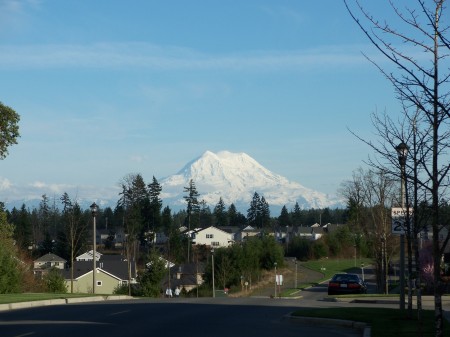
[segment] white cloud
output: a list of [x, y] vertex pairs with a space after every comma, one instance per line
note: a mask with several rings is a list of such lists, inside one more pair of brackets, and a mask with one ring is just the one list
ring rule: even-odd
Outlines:
[[0, 190], [8, 190], [12, 188], [12, 183], [6, 178], [0, 178]]
[[288, 7], [284, 6], [264, 6], [260, 8], [262, 9], [262, 10], [273, 18], [274, 18], [285, 21], [296, 23], [302, 23], [306, 20], [303, 14]]
[[52, 45], [0, 46], [0, 68], [9, 68], [15, 67], [26, 68], [48, 68], [83, 67], [106, 68], [136, 67], [157, 70], [259, 70], [308, 69], [312, 66], [323, 67], [334, 67], [338, 65], [352, 65], [360, 63], [367, 64], [367, 62], [361, 54], [360, 50], [367, 49], [366, 46], [324, 46], [320, 48], [292, 51], [259, 51], [219, 55], [209, 55], [185, 48], [172, 47], [164, 48], [145, 43], [100, 43], [89, 45]]
[[20, 203], [24, 203], [28, 206], [36, 205], [41, 200], [44, 194], [56, 203], [56, 206], [60, 207], [60, 197], [66, 192], [72, 200], [89, 204], [93, 201], [102, 201], [102, 204], [113, 202], [118, 199], [119, 192], [119, 188], [114, 186], [106, 187], [85, 185], [75, 186], [77, 185], [49, 183], [41, 181], [37, 181], [26, 184], [13, 184], [3, 177], [0, 181], [0, 201], [4, 202], [8, 205], [13, 205], [20, 207]]
[[130, 160], [134, 162], [141, 163], [145, 161], [145, 156], [137, 155], [132, 155], [130, 158]]
[[23, 27], [28, 25], [29, 19], [27, 15], [30, 10], [34, 10], [38, 9], [41, 4], [42, 0], [0, 0], [0, 25], [1, 31], [10, 30], [19, 30]]

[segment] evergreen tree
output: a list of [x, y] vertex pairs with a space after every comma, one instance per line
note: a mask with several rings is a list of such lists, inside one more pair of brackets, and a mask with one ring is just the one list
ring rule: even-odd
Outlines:
[[21, 278], [21, 273], [18, 262], [17, 253], [17, 249], [14, 238], [14, 226], [8, 222], [6, 213], [2, 210], [0, 210], [0, 293], [16, 293], [20, 292]]
[[61, 201], [63, 205], [62, 221], [64, 225], [64, 231], [61, 231], [58, 237], [58, 245], [60, 256], [70, 261], [71, 271], [71, 283], [70, 290], [73, 294], [74, 265], [75, 257], [81, 250], [86, 240], [88, 234], [87, 227], [88, 222], [83, 220], [81, 208], [77, 202], [72, 202], [68, 194], [64, 193], [61, 198]]
[[209, 207], [203, 199], [200, 203], [201, 208], [200, 211], [200, 215], [199, 213], [200, 219], [199, 218], [200, 223], [200, 227], [202, 228], [206, 228], [212, 225], [213, 223], [213, 216]]
[[252, 200], [250, 204], [250, 208], [247, 211], [247, 220], [248, 224], [254, 227], [262, 227], [261, 219], [261, 202], [259, 194], [256, 191], [253, 196]]
[[49, 231], [50, 223], [50, 211], [49, 200], [45, 193], [43, 196], [42, 194], [42, 199], [39, 204], [39, 208], [38, 212], [39, 216], [39, 224], [38, 228], [41, 233], [46, 233]]
[[173, 226], [173, 222], [171, 214], [171, 210], [169, 206], [166, 206], [163, 210], [162, 212], [161, 223], [165, 234], [168, 235]]
[[159, 297], [161, 292], [160, 288], [161, 288], [160, 284], [166, 274], [166, 269], [164, 261], [160, 259], [159, 255], [154, 251], [152, 251], [148, 258], [148, 261], [151, 267], [139, 276], [139, 282], [142, 293], [141, 296], [152, 297]]
[[292, 224], [297, 227], [302, 225], [302, 219], [301, 210], [299, 206], [298, 202], [296, 202], [292, 213]]
[[54, 251], [54, 243], [49, 233], [50, 232], [46, 232], [44, 238], [44, 239], [39, 247], [40, 254], [43, 255], [47, 254], [48, 253], [53, 253]]
[[162, 201], [160, 197], [161, 192], [162, 188], [154, 176], [153, 177], [152, 183], [149, 184], [148, 187], [150, 203], [150, 214], [152, 226], [152, 229], [155, 230], [159, 229], [161, 226], [161, 217]]
[[271, 221], [270, 214], [270, 209], [269, 205], [265, 199], [263, 195], [260, 200], [260, 205], [259, 207], [260, 211], [261, 223], [262, 227], [266, 226], [266, 227], [270, 226]]
[[199, 194], [197, 191], [194, 181], [191, 179], [188, 186], [184, 188], [184, 193], [188, 193], [184, 198], [187, 204], [187, 222], [189, 234], [189, 238], [187, 246], [188, 247], [187, 252], [187, 262], [190, 263], [190, 247], [191, 243], [190, 236], [190, 230], [194, 223], [196, 223], [195, 219], [199, 219], [199, 214], [200, 208], [198, 200]]
[[279, 225], [282, 226], [291, 226], [291, 219], [288, 211], [285, 205], [282, 208], [280, 215], [278, 218]]
[[145, 228], [144, 223], [146, 222], [145, 215], [146, 206], [149, 205], [149, 197], [146, 184], [140, 174], [129, 174], [123, 178], [122, 184], [122, 189], [118, 203], [117, 208], [118, 211], [122, 212], [124, 230], [126, 234], [125, 250], [128, 263], [128, 272], [129, 280], [128, 285], [129, 295], [131, 295], [131, 263], [135, 263], [136, 259], [136, 250], [138, 235], [140, 235], [143, 239]]
[[232, 203], [229, 207], [227, 213], [229, 224], [231, 226], [236, 226], [243, 225], [239, 223], [238, 213], [234, 204]]
[[57, 268], [54, 267], [53, 266], [43, 278], [44, 283], [46, 288], [46, 291], [52, 293], [66, 293], [67, 291], [64, 278], [61, 273]]
[[17, 243], [22, 249], [28, 249], [28, 247], [32, 242], [32, 231], [30, 218], [28, 210], [26, 208], [25, 204], [22, 204], [20, 211], [13, 212], [13, 216], [12, 221], [15, 227], [14, 236]]
[[214, 213], [215, 221], [217, 226], [226, 226], [228, 223], [227, 215], [225, 211], [225, 205], [221, 196], [217, 204], [214, 209]]
[[199, 221], [194, 219], [198, 218], [198, 217], [200, 210], [200, 204], [198, 200], [199, 194], [197, 191], [196, 186], [192, 178], [189, 182], [189, 186], [185, 187], [184, 188], [184, 193], [188, 193], [183, 198], [185, 199], [187, 206], [186, 210], [189, 218], [188, 222], [189, 224], [189, 230], [193, 224], [198, 222]]

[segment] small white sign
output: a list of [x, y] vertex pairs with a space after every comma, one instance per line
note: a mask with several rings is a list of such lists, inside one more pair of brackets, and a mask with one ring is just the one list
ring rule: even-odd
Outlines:
[[282, 286], [283, 284], [283, 275], [276, 275], [276, 285]]

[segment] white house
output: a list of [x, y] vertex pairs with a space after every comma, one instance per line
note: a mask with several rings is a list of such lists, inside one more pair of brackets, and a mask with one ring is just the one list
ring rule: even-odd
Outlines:
[[[90, 250], [90, 251], [83, 253], [83, 254], [76, 257], [76, 261], [92, 261], [93, 259], [93, 250]], [[102, 254], [97, 251], [96, 252], [96, 261], [99, 261], [102, 256]]]
[[33, 266], [33, 271], [36, 276], [41, 277], [49, 271], [52, 267], [63, 270], [65, 267], [67, 261], [64, 259], [54, 254], [50, 253], [49, 253], [34, 261]]
[[234, 242], [232, 233], [229, 233], [213, 226], [203, 229], [197, 230], [192, 236], [192, 243], [196, 245], [205, 245], [213, 247], [228, 247]]

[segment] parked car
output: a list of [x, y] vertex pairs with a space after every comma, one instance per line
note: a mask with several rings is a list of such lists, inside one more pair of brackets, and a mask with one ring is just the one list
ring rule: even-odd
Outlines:
[[367, 285], [357, 274], [343, 273], [338, 273], [333, 276], [328, 285], [328, 295], [347, 294], [362, 294], [367, 292]]

